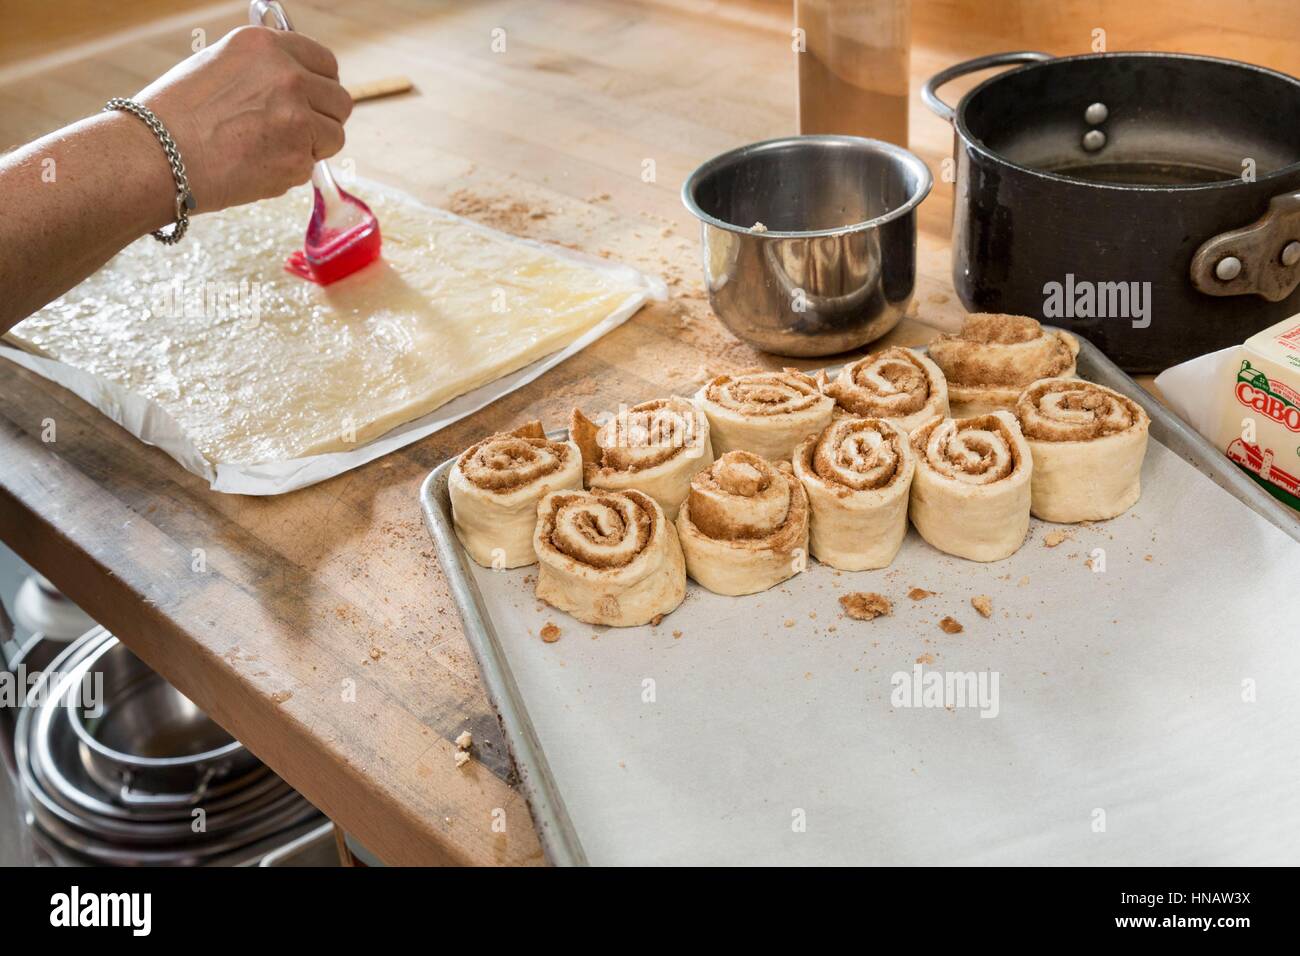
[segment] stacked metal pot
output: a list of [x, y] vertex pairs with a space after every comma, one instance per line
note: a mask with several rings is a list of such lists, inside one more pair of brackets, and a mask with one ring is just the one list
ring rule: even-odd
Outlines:
[[254, 863], [270, 849], [321, 823], [318, 811], [108, 632], [98, 627], [70, 645], [46, 667], [16, 723], [14, 755], [39, 842], [58, 863], [112, 865], [197, 865]]

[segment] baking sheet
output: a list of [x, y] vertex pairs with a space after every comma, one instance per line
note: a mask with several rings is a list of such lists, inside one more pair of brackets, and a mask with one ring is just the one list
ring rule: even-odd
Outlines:
[[[548, 855], [557, 864], [1293, 864], [1300, 850], [1300, 742], [1295, 687], [1300, 686], [1300, 524], [1253, 484], [1085, 342], [1079, 372], [1139, 400], [1154, 418], [1140, 502], [1118, 519], [1079, 527], [1033, 521], [1026, 544], [1008, 560], [982, 565], [943, 555], [910, 531], [898, 558], [883, 572], [838, 572], [814, 562], [797, 578], [760, 595], [728, 599], [689, 584], [687, 600], [657, 627], [620, 629], [585, 626], [532, 597], [533, 567], [493, 573], [467, 561], [451, 533], [444, 464], [422, 489], [427, 518], [491, 696], [497, 706]], [[900, 706], [895, 688], [913, 681], [920, 674], [971, 675], [990, 692], [982, 706]], [[837, 597], [854, 590], [880, 591], [894, 602], [894, 616], [863, 623], [843, 618]], [[981, 619], [968, 602], [979, 593], [992, 597], [993, 618]], [[542, 643], [537, 632], [549, 620], [562, 628], [558, 643]], [[961, 621], [964, 633], [949, 636], [937, 626], [945, 615]], [[906, 597], [913, 586], [939, 592], [919, 602]], [[1050, 548], [1046, 536], [1058, 530], [1071, 537]]]
[[[582, 262], [596, 271], [625, 278], [634, 290], [605, 318], [569, 345], [488, 384], [460, 395], [423, 416], [399, 426], [373, 440], [346, 451], [269, 462], [213, 463], [203, 456], [176, 421], [159, 404], [102, 377], [67, 364], [0, 343], [0, 356], [68, 389], [147, 444], [161, 448], [187, 470], [207, 480], [212, 491], [252, 495], [275, 495], [305, 487], [355, 468], [436, 432], [533, 380], [626, 321], [650, 300], [666, 300], [666, 287], [660, 278], [648, 276], [631, 267], [557, 246], [512, 236], [438, 209], [440, 215], [463, 221], [475, 230], [538, 249], [562, 259]], [[354, 189], [361, 195], [384, 193], [404, 202], [427, 206], [403, 191], [358, 177]]]

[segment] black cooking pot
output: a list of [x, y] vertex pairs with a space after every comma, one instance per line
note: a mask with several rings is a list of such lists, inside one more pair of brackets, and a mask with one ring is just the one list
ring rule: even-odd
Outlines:
[[[970, 311], [1028, 314], [1085, 335], [1127, 371], [1153, 372], [1190, 357], [1233, 344], [1300, 309], [1300, 81], [1281, 73], [1231, 60], [1165, 53], [1110, 53], [1057, 58], [1038, 52], [1014, 52], [978, 58], [942, 71], [927, 82], [921, 95], [931, 110], [954, 123], [956, 154], [952, 275], [958, 296]], [[1024, 64], [980, 83], [953, 110], [936, 96], [937, 88], [963, 74], [1008, 64]]]

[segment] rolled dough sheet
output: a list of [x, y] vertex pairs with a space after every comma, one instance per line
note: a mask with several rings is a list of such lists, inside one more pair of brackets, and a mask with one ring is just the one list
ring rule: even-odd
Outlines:
[[96, 274], [10, 331], [9, 339], [24, 348], [141, 396], [167, 413], [202, 457], [212, 463], [268, 463], [349, 450], [578, 340], [621, 309], [627, 314], [652, 294], [654, 283], [630, 268], [604, 265], [479, 226], [385, 188], [356, 189], [378, 215], [383, 233], [383, 260], [325, 289], [283, 272], [284, 255], [300, 244], [311, 201], [309, 188], [295, 189], [284, 197], [196, 218], [185, 241], [167, 248], [146, 237], [123, 251]]

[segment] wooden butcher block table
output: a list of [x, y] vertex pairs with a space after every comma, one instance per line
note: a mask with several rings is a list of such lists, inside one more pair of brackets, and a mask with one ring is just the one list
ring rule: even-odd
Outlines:
[[[336, 49], [346, 83], [406, 73], [416, 93], [357, 106], [338, 165], [499, 228], [626, 261], [667, 280], [673, 295], [532, 384], [435, 436], [325, 483], [281, 498], [217, 495], [162, 453], [144, 445], [67, 391], [0, 361], [0, 537], [344, 828], [389, 864], [541, 863], [542, 854], [422, 520], [416, 494], [428, 470], [483, 435], [535, 417], [557, 427], [575, 404], [594, 412], [671, 393], [690, 394], [709, 373], [781, 362], [738, 343], [713, 318], [701, 290], [697, 230], [677, 199], [682, 178], [699, 162], [729, 147], [793, 131], [795, 88], [788, 5], [651, 3], [513, 0], [474, 4], [294, 1], [295, 25]], [[196, 27], [212, 40], [244, 19], [239, 2], [195, 9], [157, 4], [159, 18], [109, 33], [79, 30], [74, 48], [40, 45], [0, 60], [0, 146], [8, 148], [98, 109], [109, 96], [130, 95], [190, 51]], [[961, 315], [947, 276], [951, 186], [939, 175], [952, 133], [914, 102], [911, 145], [935, 171], [936, 188], [921, 209], [920, 282], [913, 307], [930, 326], [952, 327]], [[912, 67], [919, 78], [954, 59], [918, 46]], [[457, 770], [454, 738], [468, 727], [474, 734], [476, 760]], [[908, 320], [889, 340], [914, 345], [932, 336], [933, 328]], [[56, 423], [56, 441], [41, 441], [47, 419]], [[506, 50], [492, 51], [497, 28]]]

